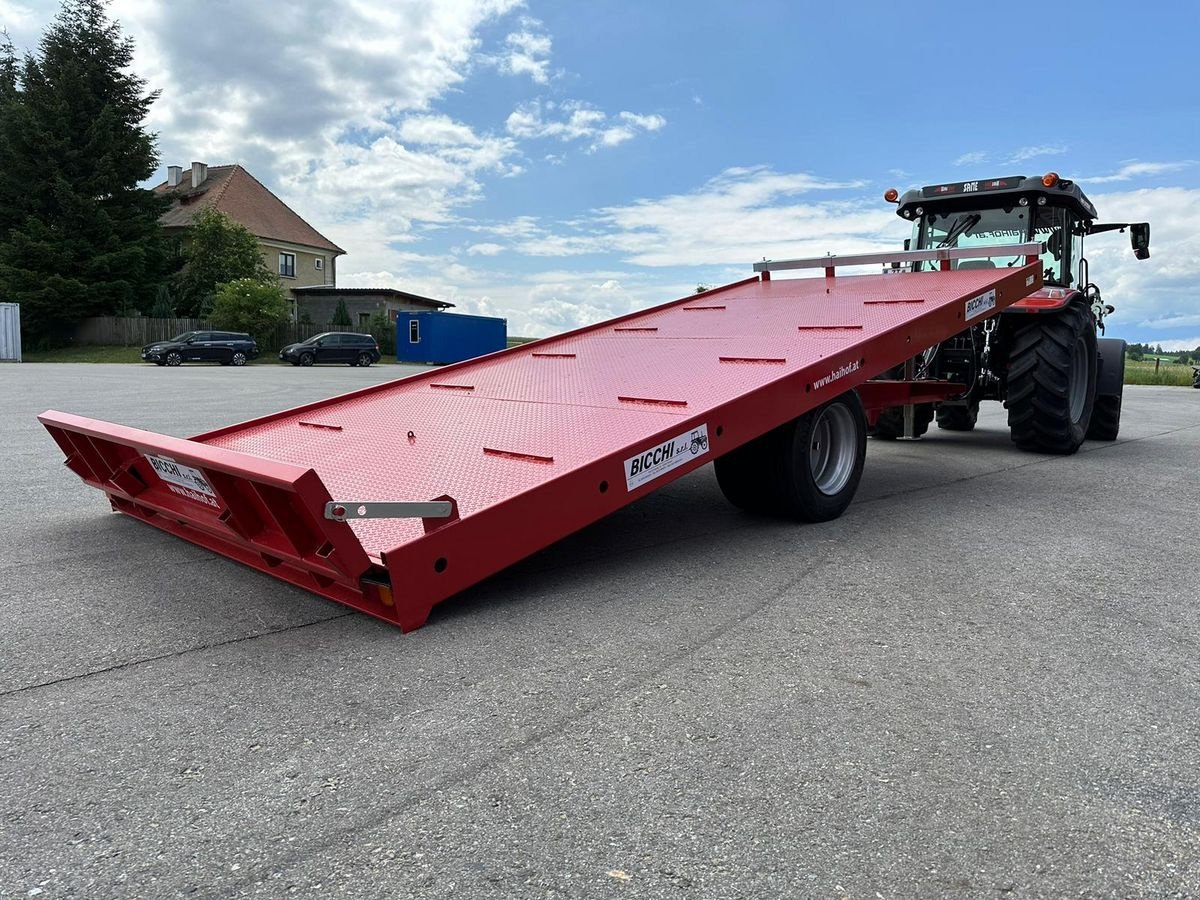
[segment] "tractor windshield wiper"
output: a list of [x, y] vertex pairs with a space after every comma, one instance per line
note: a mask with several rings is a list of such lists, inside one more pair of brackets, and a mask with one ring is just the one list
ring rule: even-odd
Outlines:
[[938, 249], [948, 247], [969, 229], [973, 227], [980, 222], [982, 218], [981, 214], [976, 213], [974, 214], [961, 216], [955, 221], [942, 240], [938, 245]]

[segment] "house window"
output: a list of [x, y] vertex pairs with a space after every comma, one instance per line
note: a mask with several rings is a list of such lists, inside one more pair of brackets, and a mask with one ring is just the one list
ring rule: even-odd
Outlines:
[[324, 266], [324, 259], [320, 257], [316, 257], [314, 260], [314, 266], [315, 270], [323, 270]]
[[294, 278], [296, 274], [296, 260], [294, 254], [281, 252], [279, 255], [279, 274], [283, 277], [290, 277]]
[[410, 343], [416, 344], [420, 342], [419, 325], [419, 320], [414, 319], [410, 319], [409, 338]]
[[358, 321], [359, 327], [365, 330], [369, 327], [371, 314], [366, 312], [360, 312], [358, 315], [359, 323]]

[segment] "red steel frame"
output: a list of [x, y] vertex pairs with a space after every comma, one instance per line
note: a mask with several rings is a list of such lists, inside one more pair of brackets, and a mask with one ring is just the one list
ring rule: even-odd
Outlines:
[[[1024, 267], [838, 277], [830, 266], [824, 278], [771, 279], [769, 273], [566, 334], [182, 440], [50, 410], [38, 417], [67, 456], [66, 464], [86, 482], [106, 492], [114, 509], [294, 584], [409, 630], [422, 626], [435, 604], [851, 388], [858, 389], [868, 410], [948, 396], [953, 385], [867, 380], [1041, 288], [1041, 269], [1028, 258]], [[333, 521], [323, 514], [329, 501], [421, 501], [451, 499], [455, 510], [449, 519]], [[629, 461], [690, 432], [695, 437], [684, 463], [643, 484], [628, 481]], [[201, 472], [211, 491], [183, 491], [158, 477], [145, 455], [163, 456]], [[974, 304], [994, 291], [994, 306]]]

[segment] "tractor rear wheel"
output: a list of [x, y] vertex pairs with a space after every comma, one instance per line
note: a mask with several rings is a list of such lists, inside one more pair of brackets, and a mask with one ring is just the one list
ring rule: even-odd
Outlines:
[[[871, 436], [883, 440], [895, 440], [904, 436], [904, 408], [899, 406], [885, 408], [870, 432]], [[914, 405], [914, 437], [920, 437], [926, 433], [930, 424], [934, 417], [934, 409], [932, 403], [923, 403]]]
[[841, 515], [852, 500], [862, 475], [866, 446], [865, 417], [857, 393], [848, 392], [716, 460], [715, 467], [719, 486], [729, 501], [746, 511], [807, 522], [828, 521]]
[[1067, 455], [1076, 452], [1088, 433], [1096, 395], [1097, 367], [1097, 342], [1095, 321], [1090, 310], [1081, 304], [1072, 304], [1056, 314], [1037, 315], [1015, 335], [1009, 357], [1008, 378], [1008, 418], [1012, 440], [1022, 449]]
[[965, 432], [972, 431], [976, 425], [979, 409], [979, 400], [971, 400], [967, 406], [939, 406], [936, 411], [936, 419], [938, 427], [943, 430]]

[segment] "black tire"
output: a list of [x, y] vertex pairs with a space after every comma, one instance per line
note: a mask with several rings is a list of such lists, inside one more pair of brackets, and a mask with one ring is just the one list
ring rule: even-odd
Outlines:
[[806, 522], [828, 521], [841, 515], [854, 497], [862, 474], [866, 448], [865, 416], [857, 394], [850, 391], [716, 460], [715, 467], [719, 486], [729, 501], [748, 512], [771, 515]]
[[356, 361], [356, 365], [360, 367], [369, 367], [372, 363], [372, 356], [368, 353], [364, 352], [359, 354]]
[[315, 363], [314, 354], [305, 352], [299, 357], [298, 364], [303, 367], [310, 367]]
[[245, 353], [240, 351], [235, 351], [230, 358], [230, 364], [236, 367], [240, 367], [246, 365], [247, 361], [247, 357]]
[[1096, 396], [1097, 366], [1096, 326], [1091, 311], [1081, 304], [1072, 304], [1056, 314], [1037, 315], [1014, 335], [1008, 366], [1008, 418], [1012, 440], [1022, 449], [1064, 455], [1076, 452], [1088, 433]]
[[[900, 406], [886, 408], [870, 431], [871, 436], [883, 440], [895, 440], [904, 436], [904, 408]], [[934, 417], [934, 409], [932, 403], [914, 404], [914, 437], [920, 437], [926, 433], [930, 424]]]
[[1118, 339], [1103, 339], [1099, 341], [1100, 368], [1097, 379], [1097, 392], [1091, 420], [1087, 433], [1087, 440], [1112, 441], [1119, 435], [1124, 382], [1126, 343]]
[[979, 409], [979, 400], [973, 400], [966, 406], [939, 406], [936, 411], [936, 419], [938, 427], [943, 430], [965, 432], [972, 431], [976, 426]]
[[1102, 441], [1115, 441], [1119, 433], [1122, 402], [1122, 395], [1111, 395], [1097, 396], [1093, 408], [1091, 421], [1087, 432], [1087, 439]]
[[182, 357], [180, 353], [173, 351], [167, 353], [164, 360], [165, 365], [169, 367], [176, 367], [182, 365]]

